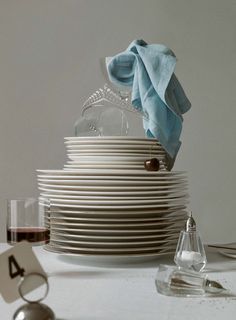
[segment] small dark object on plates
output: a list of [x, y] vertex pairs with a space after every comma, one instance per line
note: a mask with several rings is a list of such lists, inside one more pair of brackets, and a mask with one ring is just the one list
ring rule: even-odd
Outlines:
[[148, 171], [158, 171], [160, 167], [160, 163], [158, 159], [156, 158], [152, 158], [147, 160], [144, 162], [145, 169]]

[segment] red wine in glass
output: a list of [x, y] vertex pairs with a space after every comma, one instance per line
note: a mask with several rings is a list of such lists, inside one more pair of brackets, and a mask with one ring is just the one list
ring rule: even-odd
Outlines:
[[18, 227], [16, 228], [12, 227], [7, 229], [7, 241], [9, 244], [13, 244], [24, 240], [29, 242], [36, 243], [47, 243], [49, 242], [50, 234], [49, 229], [41, 227]]

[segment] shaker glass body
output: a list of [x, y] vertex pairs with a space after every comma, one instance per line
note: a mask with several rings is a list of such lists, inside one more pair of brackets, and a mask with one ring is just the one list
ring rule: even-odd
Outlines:
[[198, 231], [181, 231], [175, 254], [174, 260], [177, 265], [177, 266], [188, 269], [191, 269], [195, 271], [202, 271], [205, 266], [207, 262], [205, 251], [200, 235]]

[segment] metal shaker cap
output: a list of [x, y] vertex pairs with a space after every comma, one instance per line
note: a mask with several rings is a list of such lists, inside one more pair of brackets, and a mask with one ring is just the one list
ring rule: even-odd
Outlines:
[[186, 222], [185, 227], [185, 231], [189, 232], [196, 231], [196, 223], [192, 216], [192, 212], [190, 212], [190, 214]]

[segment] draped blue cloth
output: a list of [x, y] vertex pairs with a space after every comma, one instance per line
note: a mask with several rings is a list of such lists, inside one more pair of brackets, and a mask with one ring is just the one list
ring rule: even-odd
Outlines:
[[191, 104], [185, 94], [183, 89], [174, 73], [176, 62], [176, 58], [173, 52], [165, 46], [160, 44], [153, 44], [149, 45], [142, 40], [134, 40], [125, 51], [116, 55], [108, 62], [107, 67], [108, 73], [110, 80], [113, 84], [132, 87], [132, 102], [133, 106], [144, 113], [147, 117], [143, 117], [143, 125], [147, 136], [157, 138], [171, 158], [175, 159], [181, 144], [180, 139], [182, 128], [182, 123], [183, 119], [182, 114], [190, 110]]

